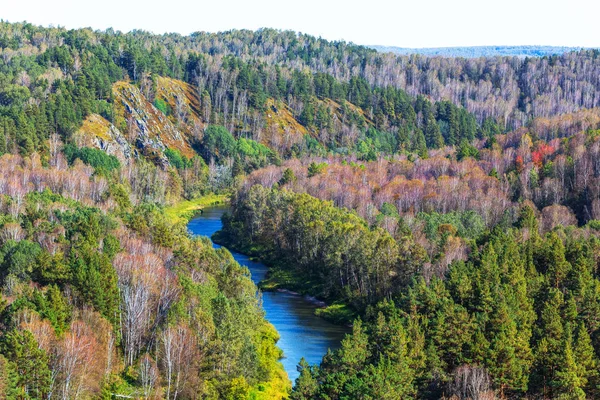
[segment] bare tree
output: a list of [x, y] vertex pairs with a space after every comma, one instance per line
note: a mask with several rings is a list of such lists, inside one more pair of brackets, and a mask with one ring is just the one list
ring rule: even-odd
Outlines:
[[169, 326], [160, 334], [160, 346], [159, 350], [160, 361], [166, 381], [166, 398], [175, 400], [185, 387], [193, 372], [198, 362], [198, 353], [196, 339], [191, 331], [187, 326], [180, 323], [175, 326]]
[[175, 96], [175, 114], [178, 126], [182, 125], [182, 124], [186, 123], [188, 116], [188, 107], [183, 94]]
[[159, 376], [159, 372], [155, 362], [147, 352], [140, 360], [138, 368], [139, 380], [142, 387], [144, 399], [145, 397], [147, 399], [152, 397], [155, 391], [155, 389], [158, 383]]
[[449, 392], [452, 397], [461, 400], [491, 400], [495, 398], [493, 391], [491, 391], [491, 381], [487, 371], [483, 368], [478, 366], [464, 365], [457, 368], [453, 374], [453, 379], [449, 384]]
[[24, 232], [19, 223], [6, 223], [0, 232], [0, 241], [5, 242], [8, 240], [12, 240], [17, 241], [24, 239]]
[[81, 322], [77, 321], [71, 325], [70, 331], [66, 333], [57, 348], [56, 363], [60, 371], [60, 378], [61, 384], [59, 388], [60, 397], [64, 400], [80, 398], [87, 391], [86, 380], [88, 374], [93, 367], [94, 354], [98, 351], [96, 341], [93, 334], [88, 326]]

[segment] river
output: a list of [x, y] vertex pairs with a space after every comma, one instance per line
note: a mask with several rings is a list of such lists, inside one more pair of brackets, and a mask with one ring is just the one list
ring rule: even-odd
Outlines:
[[[278, 345], [283, 351], [284, 357], [281, 361], [290, 379], [294, 382], [298, 375], [296, 367], [303, 356], [310, 364], [318, 364], [329, 348], [334, 349], [338, 348], [344, 335], [349, 332], [347, 327], [336, 325], [314, 315], [317, 306], [308, 299], [302, 296], [281, 292], [263, 292], [263, 305], [267, 320], [272, 323], [280, 334]], [[203, 213], [192, 219], [188, 224], [188, 229], [192, 234], [210, 237], [222, 227], [221, 217], [229, 208], [220, 206], [204, 208]], [[235, 260], [242, 265], [247, 266], [251, 273], [252, 280], [257, 284], [266, 277], [268, 269], [264, 264], [250, 260], [248, 256], [235, 252], [231, 252]], [[213, 242], [215, 248], [221, 247]]]

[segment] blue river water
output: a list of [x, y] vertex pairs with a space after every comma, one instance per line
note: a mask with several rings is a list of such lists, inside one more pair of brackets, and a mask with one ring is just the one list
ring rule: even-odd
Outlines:
[[[310, 364], [318, 364], [329, 349], [337, 349], [345, 334], [350, 331], [347, 327], [336, 325], [315, 316], [314, 312], [317, 306], [307, 298], [298, 295], [282, 292], [263, 292], [263, 305], [267, 320], [272, 323], [280, 334], [278, 345], [283, 351], [284, 357], [281, 361], [290, 379], [294, 382], [298, 376], [297, 365], [303, 356]], [[210, 237], [222, 227], [221, 217], [227, 211], [227, 207], [206, 207], [203, 212], [188, 223], [188, 229], [192, 234]], [[242, 265], [247, 266], [251, 273], [252, 279], [256, 284], [265, 278], [268, 268], [261, 263], [250, 260], [248, 256], [235, 252], [231, 252], [235, 260]], [[213, 242], [215, 248], [221, 247]]]

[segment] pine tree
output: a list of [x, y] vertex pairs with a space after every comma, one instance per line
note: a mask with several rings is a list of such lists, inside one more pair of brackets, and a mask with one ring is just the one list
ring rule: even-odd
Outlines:
[[299, 122], [303, 124], [304, 126], [308, 127], [312, 127], [315, 121], [315, 107], [312, 99], [308, 98], [304, 102], [304, 107], [298, 118]]
[[482, 251], [480, 266], [475, 272], [476, 276], [474, 280], [475, 292], [475, 309], [489, 316], [496, 306], [494, 297], [495, 291], [499, 288], [501, 283], [500, 274], [500, 269], [498, 263], [498, 256], [495, 250], [493, 243], [488, 243]]
[[383, 358], [378, 361], [376, 366], [370, 364], [363, 372], [360, 377], [364, 385], [366, 390], [358, 390], [353, 393], [348, 393], [349, 398], [366, 398], [386, 400], [390, 400], [414, 398], [415, 390], [413, 385], [414, 373], [405, 363], [399, 363], [387, 358]]
[[279, 181], [278, 184], [281, 186], [288, 184], [294, 183], [297, 179], [292, 169], [288, 168], [286, 168], [283, 173], [282, 177]]
[[484, 365], [485, 361], [488, 360], [488, 354], [490, 350], [490, 344], [485, 335], [482, 329], [479, 327], [473, 335], [473, 339], [471, 343], [469, 354], [470, 362], [472, 364]]
[[542, 257], [543, 261], [541, 266], [543, 270], [545, 270], [550, 284], [557, 288], [561, 287], [568, 275], [571, 269], [571, 265], [566, 261], [565, 254], [565, 248], [562, 241], [555, 232], [552, 232], [544, 243], [542, 253]]
[[561, 351], [559, 352], [560, 358], [554, 374], [554, 378], [551, 382], [552, 392], [555, 398], [562, 399], [585, 399], [586, 397], [582, 389], [583, 383], [578, 373], [580, 369], [577, 364], [573, 350], [572, 338], [569, 324], [565, 328], [564, 338], [562, 342]]
[[417, 316], [412, 315], [408, 318], [406, 331], [408, 337], [407, 348], [407, 356], [410, 361], [410, 367], [417, 377], [424, 377], [427, 359], [426, 361], [425, 345], [426, 346], [424, 333]]
[[14, 330], [5, 335], [2, 344], [2, 353], [12, 362], [16, 369], [17, 375], [17, 387], [20, 393], [26, 394], [28, 399], [45, 399], [50, 388], [51, 380], [51, 375], [48, 366], [48, 356], [44, 350], [40, 348], [32, 333], [26, 330], [21, 332]]
[[425, 136], [421, 129], [415, 129], [412, 136], [411, 146], [411, 150], [416, 153], [422, 158], [427, 158], [428, 153], [427, 152], [427, 144]]
[[354, 322], [353, 327], [352, 334], [348, 336], [342, 341], [342, 345], [340, 351], [340, 359], [345, 369], [352, 373], [359, 371], [366, 363], [370, 355], [369, 346], [369, 338], [365, 330], [362, 321], [358, 320]]
[[444, 146], [444, 141], [437, 123], [433, 116], [431, 116], [427, 121], [424, 129], [424, 133], [426, 141], [427, 147], [432, 148], [440, 148]]
[[118, 320], [119, 294], [117, 283], [118, 278], [115, 270], [107, 256], [101, 253], [95, 253], [89, 250], [84, 253], [82, 258], [77, 258], [74, 263], [73, 267], [74, 283], [85, 299], [98, 311], [111, 322], [116, 325]]
[[547, 295], [547, 299], [543, 306], [539, 323], [536, 335], [537, 348], [535, 352], [535, 359], [534, 376], [532, 384], [546, 396], [550, 394], [555, 377], [556, 372], [563, 361], [564, 329], [560, 311], [564, 303], [562, 293], [558, 290], [554, 288], [549, 288]]
[[572, 267], [568, 277], [567, 287], [576, 301], [581, 302], [589, 292], [593, 290], [594, 281], [593, 272], [595, 265], [594, 259], [588, 244], [580, 240], [570, 240], [566, 246], [566, 258]]
[[397, 147], [395, 150], [397, 152], [404, 150], [407, 150], [409, 147], [409, 141], [410, 139], [409, 130], [406, 124], [402, 124], [398, 129], [398, 132], [396, 133]]
[[490, 323], [492, 329], [489, 336], [490, 345], [490, 349], [488, 357], [485, 361], [492, 378], [503, 394], [506, 389], [520, 391], [526, 391], [528, 382], [529, 360], [518, 357], [521, 354], [527, 354], [527, 350], [518, 348], [524, 343], [519, 343], [517, 326], [514, 320], [509, 313], [509, 310], [504, 300], [497, 305]]
[[593, 393], [598, 394], [598, 364], [590, 336], [583, 322], [580, 322], [576, 330], [575, 341], [573, 352], [578, 369], [577, 373], [580, 379], [582, 388], [583, 386], [591, 397]]
[[17, 388], [18, 377], [14, 365], [7, 360], [4, 356], [0, 354], [0, 398], [7, 400], [15, 400], [20, 398]]
[[304, 357], [300, 361], [297, 369], [300, 374], [295, 383], [295, 389], [291, 396], [291, 400], [309, 400], [314, 399], [318, 391], [318, 382], [315, 376], [315, 371], [319, 368], [315, 367], [311, 367]]
[[4, 128], [4, 124], [1, 123], [1, 120], [0, 123], [0, 155], [4, 154], [7, 152], [6, 139]]
[[518, 219], [517, 223], [517, 227], [524, 228], [528, 229], [531, 236], [537, 236], [538, 232], [538, 222], [536, 217], [533, 208], [528, 205], [524, 205], [520, 210]]

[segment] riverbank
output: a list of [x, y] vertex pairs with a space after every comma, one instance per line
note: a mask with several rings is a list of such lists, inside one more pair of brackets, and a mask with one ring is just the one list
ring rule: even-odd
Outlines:
[[290, 291], [294, 293], [302, 295], [320, 307], [315, 310], [315, 315], [336, 324], [349, 326], [358, 314], [346, 304], [339, 302], [335, 302], [329, 303], [316, 297], [313, 289], [319, 283], [311, 281], [300, 275], [277, 266], [273, 266], [268, 264], [269, 268], [269, 272], [266, 279], [258, 285], [261, 290], [266, 291]]
[[229, 197], [226, 195], [213, 193], [191, 200], [185, 200], [165, 208], [165, 214], [171, 222], [176, 223], [189, 221], [196, 214], [205, 207], [224, 204], [228, 203]]
[[[296, 294], [283, 290], [264, 291], [261, 296], [261, 302], [267, 319], [275, 328], [279, 335], [277, 345], [283, 352], [284, 357], [280, 361], [285, 371], [280, 374], [272, 373], [269, 383], [261, 385], [251, 392], [252, 398], [260, 399], [269, 397], [271, 393], [280, 393], [284, 391], [282, 381], [286, 381], [284, 373], [293, 383], [299, 376], [297, 366], [301, 359], [305, 358], [310, 364], [319, 364], [328, 350], [336, 350], [347, 333], [351, 330], [345, 325], [334, 324], [315, 315], [315, 311], [322, 305], [314, 299]], [[215, 233], [222, 230], [222, 216], [229, 210], [227, 206], [205, 207], [201, 214], [197, 214], [187, 225], [188, 231], [193, 234], [209, 237], [216, 239]], [[252, 258], [230, 249], [230, 253], [239, 264], [248, 268], [252, 279], [256, 284], [265, 279], [268, 271], [268, 267]], [[273, 341], [267, 339], [266, 344]], [[212, 244], [219, 247], [217, 243]]]
[[248, 255], [251, 259], [262, 263], [268, 267], [268, 271], [265, 279], [261, 280], [257, 285], [262, 291], [271, 292], [286, 292], [305, 297], [306, 299], [319, 307], [315, 311], [315, 315], [337, 325], [351, 326], [358, 314], [348, 305], [342, 302], [320, 297], [319, 294], [322, 283], [317, 281], [312, 280], [286, 267], [284, 262], [279, 261], [264, 249], [254, 246], [240, 246], [225, 235], [223, 231], [218, 231], [211, 238], [214, 242], [236, 252]]
[[292, 382], [280, 361], [283, 357], [283, 351], [276, 345], [280, 338], [278, 331], [271, 323], [267, 322], [259, 331], [258, 334], [261, 338], [260, 353], [264, 360], [263, 364], [269, 371], [270, 378], [269, 380], [251, 388], [248, 394], [248, 399], [257, 400], [281, 400], [289, 398], [289, 394], [292, 388]]

